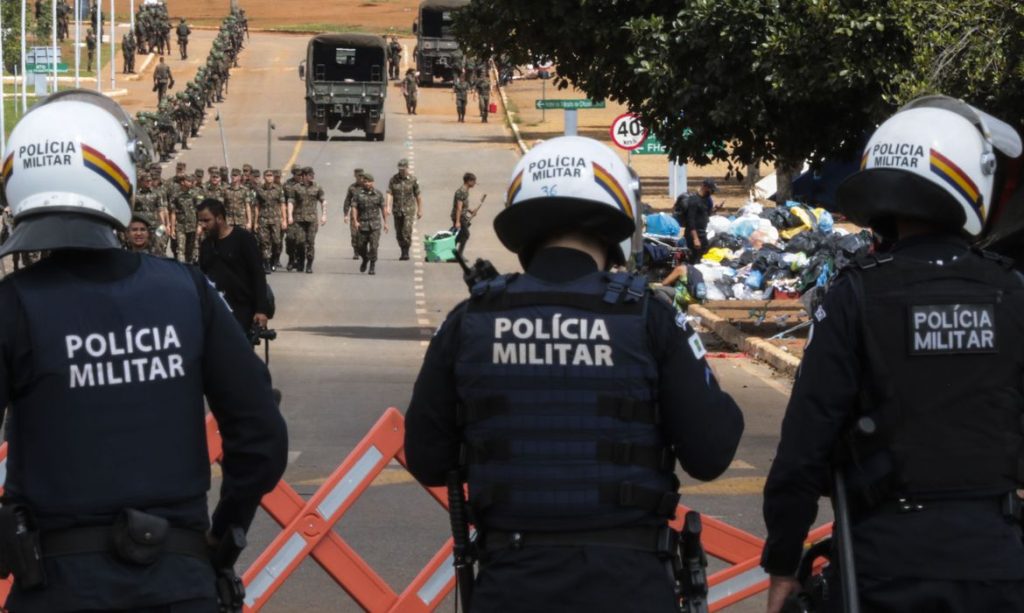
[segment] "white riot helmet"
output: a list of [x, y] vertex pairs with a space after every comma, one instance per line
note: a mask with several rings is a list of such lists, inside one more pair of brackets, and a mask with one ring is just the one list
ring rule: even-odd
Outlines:
[[0, 255], [13, 252], [75, 248], [84, 249], [104, 249], [120, 247], [113, 229], [126, 227], [130, 221], [136, 181], [136, 164], [149, 162], [151, 147], [147, 136], [118, 104], [99, 93], [83, 90], [71, 90], [53, 95], [30, 110], [15, 126], [8, 141], [2, 167], [4, 187], [15, 225], [11, 237], [0, 250]]
[[623, 264], [629, 254], [629, 241], [636, 228], [634, 218], [639, 201], [639, 180], [612, 150], [595, 140], [576, 136], [566, 136], [545, 141], [528, 152], [515, 167], [507, 194], [506, 207], [495, 219], [494, 226], [497, 235], [507, 249], [519, 255], [524, 267], [543, 240], [564, 232], [580, 231], [596, 236], [613, 246], [609, 253], [612, 263]]
[[996, 149], [1012, 159], [1022, 153], [1021, 138], [1011, 126], [961, 101], [944, 96], [925, 96], [909, 103], [879, 127], [869, 140], [861, 161], [861, 170], [842, 183], [838, 192], [838, 209], [856, 223], [877, 228], [893, 218], [921, 219], [942, 226], [961, 230], [972, 236], [980, 235], [992, 203], [997, 162]]

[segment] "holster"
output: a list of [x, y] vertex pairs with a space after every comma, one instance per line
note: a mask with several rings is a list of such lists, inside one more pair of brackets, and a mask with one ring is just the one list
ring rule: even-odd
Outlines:
[[125, 561], [140, 565], [149, 565], [155, 562], [164, 551], [164, 545], [171, 526], [167, 519], [132, 509], [125, 509], [118, 515], [113, 528], [113, 547], [118, 557]]
[[17, 585], [23, 589], [32, 589], [45, 586], [46, 582], [45, 572], [42, 561], [39, 532], [36, 527], [33, 516], [29, 508], [23, 505], [4, 505], [0, 510], [0, 578], [6, 579], [13, 573]]

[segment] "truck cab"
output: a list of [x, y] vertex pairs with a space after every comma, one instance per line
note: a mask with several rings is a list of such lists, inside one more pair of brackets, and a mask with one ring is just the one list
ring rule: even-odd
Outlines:
[[327, 140], [329, 129], [336, 129], [346, 133], [355, 130], [364, 130], [367, 140], [384, 140], [386, 125], [384, 107], [387, 90], [387, 44], [381, 36], [362, 34], [322, 34], [312, 38], [307, 45], [306, 59], [299, 65], [299, 74], [306, 84], [306, 110], [309, 140]]
[[423, 0], [420, 5], [418, 19], [414, 25], [414, 30], [417, 36], [417, 44], [415, 53], [416, 67], [421, 85], [431, 85], [436, 77], [444, 81], [451, 81], [464, 68], [464, 56], [454, 35], [453, 29], [454, 15], [457, 11], [469, 4], [470, 0]]

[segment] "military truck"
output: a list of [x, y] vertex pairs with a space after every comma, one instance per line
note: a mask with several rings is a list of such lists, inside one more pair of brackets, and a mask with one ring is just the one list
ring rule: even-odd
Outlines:
[[452, 81], [463, 65], [464, 57], [453, 32], [453, 18], [456, 11], [468, 5], [471, 0], [424, 0], [420, 3], [418, 20], [413, 25], [414, 32], [417, 36], [417, 44], [415, 52], [416, 66], [420, 85], [430, 85], [436, 77], [445, 81]]
[[306, 110], [309, 140], [327, 140], [329, 129], [337, 129], [347, 133], [356, 130], [364, 130], [367, 140], [384, 140], [386, 123], [384, 109], [387, 90], [387, 49], [385, 40], [381, 36], [362, 34], [320, 34], [308, 42], [306, 58], [299, 66], [299, 74], [306, 84]]

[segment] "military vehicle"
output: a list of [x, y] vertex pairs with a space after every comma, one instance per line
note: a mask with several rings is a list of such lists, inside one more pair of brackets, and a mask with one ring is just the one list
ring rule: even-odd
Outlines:
[[453, 32], [453, 18], [456, 11], [468, 5], [471, 0], [422, 0], [419, 9], [419, 16], [413, 27], [414, 32], [417, 36], [417, 44], [415, 52], [416, 66], [420, 85], [430, 85], [436, 77], [446, 81], [452, 81], [463, 65], [464, 57]]
[[362, 34], [322, 34], [312, 38], [308, 43], [306, 59], [299, 65], [299, 74], [306, 84], [306, 110], [309, 140], [327, 140], [330, 128], [343, 131], [364, 130], [367, 140], [383, 140], [385, 136], [385, 119], [384, 108], [387, 89], [387, 49], [385, 40], [381, 36]]

